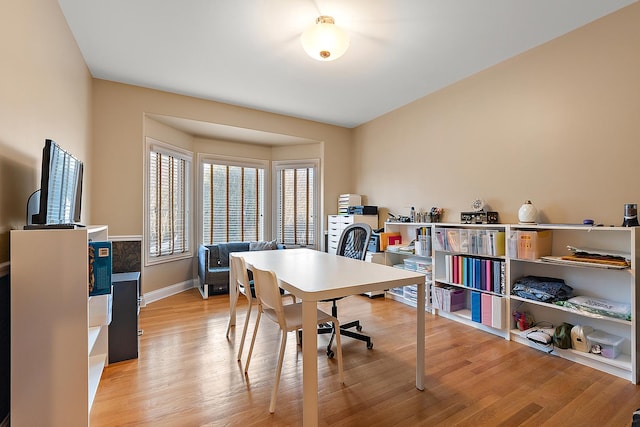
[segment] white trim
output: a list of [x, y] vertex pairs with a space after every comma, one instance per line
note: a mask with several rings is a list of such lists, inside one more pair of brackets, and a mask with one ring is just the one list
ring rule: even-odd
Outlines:
[[[143, 178], [144, 188], [143, 217], [144, 229], [144, 234], [142, 238], [143, 266], [151, 266], [183, 259], [192, 258], [197, 247], [195, 242], [193, 218], [194, 196], [195, 187], [194, 182], [193, 160], [194, 156], [192, 152], [168, 143], [163, 142], [145, 135], [144, 174]], [[187, 164], [188, 171], [187, 175], [188, 179], [186, 193], [186, 197], [188, 197], [185, 218], [188, 222], [187, 227], [188, 238], [189, 242], [187, 252], [174, 255], [166, 255], [158, 257], [151, 257], [149, 253], [148, 243], [148, 239], [150, 235], [149, 212], [149, 180], [150, 154], [152, 150], [161, 153], [184, 159]]]
[[239, 157], [233, 156], [218, 155], [207, 153], [198, 153], [198, 163], [212, 163], [222, 165], [245, 167], [251, 167], [268, 169], [270, 161], [261, 159]]
[[146, 305], [163, 299], [171, 296], [191, 289], [195, 286], [193, 282], [197, 279], [193, 279], [176, 284], [161, 288], [157, 290], [144, 293], [142, 300], [141, 306], [146, 306]]
[[198, 195], [195, 197], [196, 213], [197, 211], [195, 228], [197, 233], [195, 240], [196, 245], [202, 244], [203, 224], [202, 212], [203, 202], [202, 188], [203, 184], [202, 168], [203, 164], [211, 164], [253, 168], [264, 170], [264, 209], [263, 218], [264, 240], [272, 240], [273, 231], [269, 226], [272, 222], [272, 206], [270, 188], [271, 190], [271, 174], [268, 160], [209, 154], [210, 153], [197, 153], [196, 190]]
[[152, 150], [156, 152], [172, 156], [173, 157], [179, 158], [189, 162], [193, 162], [193, 154], [192, 152], [177, 146], [164, 142], [158, 140], [148, 136], [146, 137], [147, 151]]
[[285, 160], [272, 162], [272, 174], [273, 178], [271, 187], [272, 191], [272, 227], [273, 233], [276, 233], [277, 227], [277, 215], [275, 215], [278, 206], [280, 202], [278, 188], [278, 171], [283, 169], [300, 168], [313, 168], [314, 172], [314, 178], [313, 187], [314, 195], [313, 212], [315, 228], [314, 233], [314, 240], [315, 242], [314, 249], [321, 250], [323, 245], [323, 239], [321, 239], [321, 233], [323, 225], [323, 221], [320, 215], [320, 203], [321, 167], [320, 169], [321, 160], [318, 158], [314, 159]]

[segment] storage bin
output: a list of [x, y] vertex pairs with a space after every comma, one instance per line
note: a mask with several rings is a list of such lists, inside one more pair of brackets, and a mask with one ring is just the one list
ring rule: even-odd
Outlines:
[[414, 271], [416, 271], [417, 266], [417, 262], [416, 258], [405, 258], [403, 261], [404, 265], [404, 269]]
[[432, 264], [430, 260], [420, 259], [416, 259], [415, 261], [416, 267], [416, 271], [425, 273], [429, 272], [429, 274], [432, 270]]
[[550, 230], [538, 231], [534, 231], [518, 230], [516, 235], [517, 241], [517, 259], [536, 260], [547, 255], [551, 255], [552, 233]]
[[464, 290], [453, 287], [448, 287], [432, 286], [432, 300], [434, 308], [448, 312], [452, 312], [464, 309], [466, 306], [466, 296]]
[[449, 229], [446, 229], [446, 242], [447, 250], [451, 252], [465, 253], [469, 253], [469, 237], [467, 229], [460, 229], [453, 228]]
[[107, 325], [111, 324], [112, 314], [112, 293], [107, 294], [90, 296], [88, 301], [89, 323], [89, 327], [93, 327]]
[[587, 335], [587, 340], [589, 344], [590, 352], [598, 354], [598, 353], [607, 358], [614, 359], [620, 354], [622, 345], [624, 338], [601, 331], [594, 331]]
[[403, 297], [408, 300], [414, 303], [418, 302], [417, 301], [417, 285], [410, 285], [404, 287], [404, 293]]
[[388, 290], [389, 293], [393, 295], [403, 297], [403, 293], [404, 293], [403, 287], [396, 287]]
[[432, 239], [432, 246], [435, 251], [447, 251], [446, 236], [446, 229], [442, 228], [435, 228]]

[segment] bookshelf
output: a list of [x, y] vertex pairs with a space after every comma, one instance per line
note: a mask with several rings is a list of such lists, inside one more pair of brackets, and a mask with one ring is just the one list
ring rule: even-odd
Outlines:
[[[640, 247], [637, 236], [637, 228], [617, 227], [592, 227], [576, 225], [467, 224], [445, 223], [387, 223], [384, 231], [400, 233], [403, 247], [415, 239], [417, 227], [429, 227], [432, 238], [432, 281], [429, 286], [432, 303], [428, 305], [433, 314], [448, 318], [506, 339], [550, 353], [623, 378], [637, 385], [639, 378], [638, 356], [640, 348], [636, 315], [640, 303], [637, 288], [637, 270]], [[588, 327], [623, 338], [620, 355], [614, 359], [573, 349], [543, 348], [529, 340], [516, 326], [512, 311], [529, 312], [538, 323], [556, 326], [564, 322]], [[520, 296], [513, 292], [514, 283], [523, 276], [537, 276], [559, 278], [574, 289], [573, 295], [607, 300], [630, 305], [631, 320], [605, 316], [598, 316], [559, 305], [537, 301]], [[629, 268], [605, 268], [601, 265], [572, 264], [552, 261], [569, 253], [566, 247], [595, 248], [616, 253], [626, 253], [631, 261]], [[500, 266], [499, 287], [495, 282], [478, 280], [475, 275], [463, 277], [453, 274], [453, 259], [466, 263], [485, 264], [485, 274], [487, 263]], [[537, 235], [543, 248], [542, 254], [536, 247], [534, 252], [518, 250], [518, 237]], [[416, 256], [409, 252], [386, 250], [385, 255], [386, 265], [400, 266], [405, 258]], [[413, 306], [401, 287], [387, 291], [388, 297]], [[500, 236], [504, 243], [497, 243], [498, 251], [493, 250], [488, 236]], [[441, 298], [449, 298], [449, 305], [444, 305]], [[540, 255], [551, 255], [544, 262]]]
[[12, 425], [47, 425], [56, 426], [89, 425], [89, 414], [104, 366], [108, 363], [108, 322], [110, 310], [110, 295], [88, 296], [88, 240], [108, 240], [108, 227], [100, 226], [76, 229], [38, 230], [11, 230], [11, 254], [11, 421]]
[[[420, 234], [426, 232], [426, 237], [430, 237], [431, 227], [430, 223], [415, 223], [385, 222], [385, 233], [400, 233], [400, 244], [395, 247], [386, 247], [385, 253], [385, 264], [399, 268], [408, 268], [425, 274], [425, 311], [432, 311], [431, 303], [432, 299], [430, 292], [433, 274], [433, 263], [432, 254], [430, 249], [424, 253], [416, 255], [415, 250], [403, 250], [417, 240]], [[397, 300], [405, 304], [416, 307], [417, 285], [392, 288], [386, 292], [386, 297], [392, 299]]]
[[[613, 360], [600, 355], [578, 351], [573, 349], [553, 349], [552, 354], [607, 372], [637, 384], [639, 379], [638, 366], [638, 333], [636, 316], [638, 308], [637, 275], [638, 256], [640, 247], [637, 237], [637, 228], [617, 227], [595, 227], [550, 225], [530, 226], [514, 225], [509, 228], [512, 235], [520, 231], [547, 231], [552, 235], [550, 256], [570, 255], [567, 246], [591, 248], [628, 254], [631, 261], [631, 267], [622, 269], [574, 264], [547, 262], [536, 259], [519, 259], [511, 247], [509, 260], [512, 286], [519, 277], [531, 275], [560, 278], [573, 288], [573, 294], [629, 304], [631, 313], [631, 321], [605, 316], [595, 316], [587, 312], [582, 312], [561, 306], [534, 301], [515, 295], [511, 286], [510, 291], [511, 310], [529, 311], [536, 321], [548, 321], [555, 325], [565, 322], [575, 325], [587, 326], [623, 338], [622, 353]], [[512, 324], [510, 331], [511, 339], [526, 345], [534, 345]]]
[[440, 289], [456, 292], [457, 298], [462, 300], [451, 309], [441, 304], [434, 304], [434, 314], [464, 323], [506, 339], [510, 338], [508, 325], [509, 301], [507, 297], [508, 267], [505, 255], [505, 239], [508, 227], [501, 224], [434, 224], [432, 228], [434, 261], [434, 280], [432, 293], [441, 293]]

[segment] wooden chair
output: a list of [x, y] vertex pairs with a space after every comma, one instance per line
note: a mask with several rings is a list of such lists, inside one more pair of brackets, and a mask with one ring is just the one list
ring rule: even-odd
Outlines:
[[[244, 258], [232, 256], [230, 258], [231, 268], [234, 273], [236, 284], [236, 297], [234, 300], [234, 308], [236, 307], [240, 294], [244, 295], [248, 301], [248, 306], [244, 322], [244, 326], [237, 356], [237, 360], [240, 362], [243, 349], [253, 304], [256, 300], [256, 296], [253, 281], [250, 279]], [[290, 297], [295, 304], [296, 301], [295, 296], [280, 290], [280, 294], [284, 297]], [[229, 338], [231, 327], [231, 318], [230, 316], [226, 332], [226, 337]]]
[[[276, 376], [273, 388], [269, 410], [273, 414], [275, 410], [276, 399], [281, 373], [288, 332], [302, 330], [302, 303], [297, 303], [284, 305], [280, 294], [277, 277], [273, 271], [253, 269], [254, 282], [258, 303], [258, 314], [245, 368], [245, 375], [247, 374], [260, 321], [263, 314], [269, 319], [279, 325], [281, 332], [280, 348], [276, 372]], [[331, 322], [339, 329], [339, 323], [336, 318], [318, 309], [317, 314], [317, 323], [321, 324]], [[339, 335], [336, 335], [336, 344], [339, 375], [339, 381], [343, 383], [342, 349]]]

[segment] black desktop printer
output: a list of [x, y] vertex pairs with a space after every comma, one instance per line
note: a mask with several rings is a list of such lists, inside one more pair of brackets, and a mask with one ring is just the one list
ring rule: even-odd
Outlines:
[[378, 213], [378, 207], [376, 206], [349, 206], [348, 209], [348, 214], [351, 215], [377, 215]]

